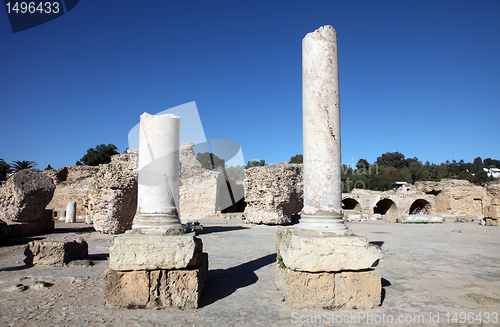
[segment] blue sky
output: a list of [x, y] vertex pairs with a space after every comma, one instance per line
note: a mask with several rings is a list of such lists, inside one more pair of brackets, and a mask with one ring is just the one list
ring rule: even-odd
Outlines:
[[302, 152], [301, 40], [305, 35], [323, 25], [333, 25], [338, 35], [343, 163], [352, 164], [362, 157], [373, 163], [381, 153], [398, 151], [407, 156], [438, 163], [453, 159], [471, 161], [476, 157], [500, 159], [498, 136], [500, 117], [500, 1], [194, 1], [82, 0], [72, 11], [50, 22], [22, 32], [12, 33], [5, 10], [0, 9], [0, 157], [8, 162], [15, 160], [34, 160], [42, 170], [49, 164], [55, 168], [76, 163], [90, 148], [102, 143], [114, 143], [122, 153], [128, 146], [128, 133], [144, 111], [153, 114], [195, 100], [207, 139], [230, 139], [240, 142], [245, 160], [263, 159], [270, 163], [289, 160], [291, 156]]

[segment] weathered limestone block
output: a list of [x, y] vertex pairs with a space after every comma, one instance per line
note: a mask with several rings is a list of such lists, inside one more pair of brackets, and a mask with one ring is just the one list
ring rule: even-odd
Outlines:
[[88, 244], [82, 237], [71, 241], [66, 240], [62, 241], [35, 241], [29, 242], [25, 249], [25, 258], [24, 262], [29, 265], [37, 265], [56, 266], [61, 267], [73, 260], [85, 259], [88, 255]]
[[248, 223], [275, 225], [292, 223], [292, 217], [298, 214], [302, 208], [303, 202], [302, 164], [290, 164], [285, 162], [281, 162], [274, 165], [259, 167], [255, 167], [245, 170], [246, 177], [244, 182], [245, 198], [247, 205], [245, 209], [245, 218]]
[[45, 208], [52, 198], [55, 188], [53, 180], [44, 173], [26, 169], [19, 172], [10, 177], [5, 184], [0, 189], [0, 219], [5, 221], [24, 222], [33, 222], [44, 218]]
[[150, 270], [120, 271], [109, 269], [105, 273], [104, 296], [106, 305], [110, 307], [137, 308], [164, 308], [173, 307], [181, 309], [187, 309], [198, 308], [201, 296], [207, 280], [208, 268], [208, 255], [204, 253], [201, 261], [198, 266], [185, 269], [164, 270], [166, 269]]
[[381, 297], [382, 287], [380, 273], [374, 269], [373, 270], [359, 271], [346, 271], [335, 274], [335, 307], [356, 308], [372, 308], [381, 304]]
[[133, 270], [179, 269], [196, 266], [200, 263], [202, 255], [202, 242], [193, 233], [182, 235], [172, 235], [166, 236], [137, 234], [131, 233], [114, 238], [114, 246], [110, 248], [109, 268], [122, 271]]
[[382, 288], [380, 274], [375, 270], [349, 271], [334, 273], [315, 273], [295, 271], [290, 269], [281, 267], [277, 264], [275, 270], [275, 277], [277, 288], [290, 307], [297, 309], [316, 308], [371, 308], [380, 305]]
[[85, 214], [89, 220], [93, 221], [94, 227], [98, 232], [109, 234], [117, 234], [122, 233], [132, 228], [132, 223], [137, 207], [137, 164], [138, 156], [137, 152], [130, 151], [126, 154], [113, 156], [110, 164], [100, 165], [98, 170], [94, 175], [85, 200]]
[[291, 237], [291, 241], [286, 243], [281, 244], [280, 249], [281, 256], [285, 265], [293, 270], [305, 272], [334, 272], [346, 270], [361, 270], [377, 266], [380, 259], [384, 257], [378, 246], [370, 244], [366, 238], [357, 236], [331, 237], [309, 237], [299, 236], [294, 233]]
[[444, 217], [442, 216], [438, 216], [418, 215], [412, 215], [404, 217], [401, 220], [402, 223], [443, 223], [444, 221]]

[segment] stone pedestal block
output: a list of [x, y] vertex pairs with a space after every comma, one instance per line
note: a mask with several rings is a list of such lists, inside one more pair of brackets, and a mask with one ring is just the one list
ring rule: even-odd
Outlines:
[[104, 295], [106, 306], [111, 307], [116, 307], [133, 309], [138, 308], [165, 308], [172, 307], [180, 309], [187, 309], [198, 308], [202, 292], [205, 286], [207, 280], [208, 266], [208, 255], [203, 253], [202, 258], [198, 266], [184, 269], [166, 269], [123, 271], [111, 269], [105, 271]]
[[297, 309], [316, 308], [371, 308], [380, 305], [382, 288], [380, 274], [375, 270], [349, 271], [334, 273], [315, 273], [295, 271], [290, 269], [281, 267], [277, 263], [275, 274], [276, 284], [281, 294], [285, 299], [290, 307]]
[[181, 235], [173, 235], [165, 236], [137, 234], [133, 232], [120, 236], [114, 238], [114, 246], [110, 248], [109, 267], [110, 269], [122, 271], [137, 270], [178, 269], [189, 267], [193, 267], [199, 265], [202, 257], [202, 242], [192, 233]]
[[63, 266], [74, 260], [78, 260], [86, 258], [88, 255], [88, 244], [82, 237], [74, 240], [54, 241], [35, 241], [29, 242], [25, 249], [25, 255], [26, 257], [24, 261], [26, 264], [33, 265]]
[[296, 271], [309, 272], [334, 272], [346, 270], [360, 270], [375, 267], [383, 256], [380, 248], [374, 245], [370, 244], [366, 238], [358, 236], [316, 237], [298, 236], [294, 231], [291, 236], [291, 241], [280, 244], [280, 253], [286, 267]]
[[383, 256], [379, 247], [369, 244], [365, 238], [357, 236], [313, 237], [314, 231], [307, 231], [310, 235], [296, 235], [306, 231], [294, 231], [293, 227], [285, 227], [279, 229], [276, 236], [277, 261], [275, 275], [276, 286], [290, 307], [298, 309], [307, 308], [370, 308], [380, 305], [382, 288], [380, 274], [373, 268]]

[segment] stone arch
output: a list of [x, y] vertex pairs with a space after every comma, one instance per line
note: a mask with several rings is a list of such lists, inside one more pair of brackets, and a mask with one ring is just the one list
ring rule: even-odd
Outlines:
[[431, 205], [427, 200], [423, 199], [418, 199], [414, 201], [410, 207], [409, 212], [409, 214], [425, 214], [425, 215], [429, 214], [429, 210]]
[[361, 208], [360, 203], [356, 200], [352, 198], [346, 198], [342, 200], [342, 209], [345, 210], [361, 210]]
[[387, 199], [382, 199], [378, 201], [373, 209], [373, 213], [376, 214], [395, 216], [397, 216], [398, 212], [397, 206], [395, 202], [390, 199], [386, 198]]

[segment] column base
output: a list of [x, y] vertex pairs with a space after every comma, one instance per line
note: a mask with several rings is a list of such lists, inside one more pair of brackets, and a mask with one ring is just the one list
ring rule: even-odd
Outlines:
[[275, 269], [275, 279], [278, 290], [289, 306], [296, 309], [320, 309], [343, 308], [372, 308], [380, 305], [382, 296], [382, 290], [381, 279], [378, 271], [374, 270], [354, 271], [348, 271], [332, 273], [327, 272], [321, 273], [315, 273], [295, 271], [283, 266], [278, 262]]
[[305, 231], [295, 231], [293, 227], [279, 228], [276, 239], [277, 261], [275, 275], [276, 286], [290, 307], [299, 309], [306, 308], [370, 308], [380, 305], [382, 296], [381, 279], [379, 273], [371, 267], [376, 266], [383, 255], [379, 247], [369, 244], [366, 238], [355, 236], [344, 236], [310, 237], [297, 235]]
[[160, 235], [167, 235], [174, 234], [178, 232], [182, 232], [183, 230], [178, 214], [176, 212], [174, 213], [159, 214], [155, 213], [137, 213], [134, 218], [133, 223], [132, 230], [137, 231], [143, 234]]
[[182, 269], [173, 269], [167, 270], [161, 269], [149, 270], [120, 271], [112, 269], [107, 269], [104, 276], [104, 297], [106, 306], [114, 308], [125, 308], [132, 309], [153, 308], [157, 309], [174, 307], [180, 309], [191, 309], [198, 308], [203, 290], [207, 281], [208, 269], [208, 255], [204, 252], [199, 266]]
[[343, 236], [352, 235], [352, 231], [348, 229], [344, 222], [343, 215], [333, 215], [329, 216], [323, 215], [311, 215], [301, 214], [299, 222], [295, 227], [297, 231], [302, 230], [308, 230], [315, 231], [321, 234], [326, 233], [339, 236]]
[[114, 245], [110, 248], [109, 265], [111, 269], [123, 271], [136, 270], [179, 269], [196, 266], [200, 263], [202, 255], [202, 240], [196, 237], [194, 232], [189, 234], [165, 236], [136, 234], [134, 232], [116, 237], [114, 238]]

